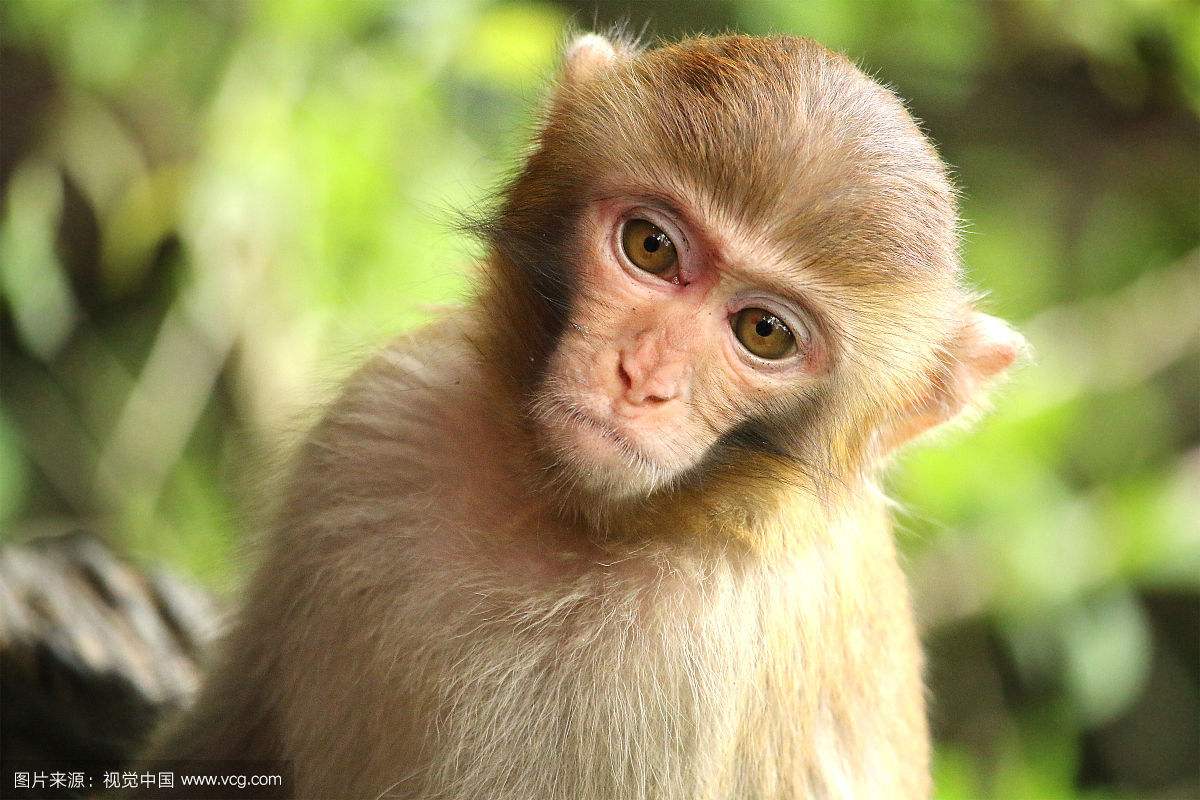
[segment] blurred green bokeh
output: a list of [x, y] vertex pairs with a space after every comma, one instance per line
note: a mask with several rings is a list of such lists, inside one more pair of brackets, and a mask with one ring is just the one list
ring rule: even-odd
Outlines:
[[893, 478], [902, 542], [928, 639], [939, 798], [1200, 797], [1200, 6], [1183, 0], [975, 3], [934, 0], [618, 3], [409, 0], [405, 2], [100, 3], [41, 0], [0, 4], [0, 272], [3, 392], [0, 408], [0, 535], [11, 541], [85, 526], [145, 561], [166, 561], [223, 591], [241, 575], [240, 543], [255, 526], [255, 486], [340, 376], [385, 338], [461, 295], [476, 248], [447, 221], [483, 203], [517, 159], [567, 27], [626, 21], [650, 37], [730, 30], [808, 34], [845, 53], [901, 92], [955, 169], [963, 190], [964, 256], [990, 311], [1015, 321], [1038, 351], [979, 425], [904, 456]]

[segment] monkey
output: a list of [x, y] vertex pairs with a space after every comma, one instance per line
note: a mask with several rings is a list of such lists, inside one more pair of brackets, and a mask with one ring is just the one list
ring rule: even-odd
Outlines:
[[981, 407], [989, 388], [1026, 350], [1020, 333], [978, 309], [980, 295], [967, 285], [959, 250], [957, 196], [945, 164], [899, 98], [843, 57], [804, 37], [701, 36], [647, 48], [621, 37], [586, 33], [568, 44], [528, 154], [487, 214], [469, 224], [486, 248], [468, 302], [395, 341], [356, 372], [301, 446], [240, 612], [193, 707], [166, 729], [150, 752], [159, 758], [287, 760], [296, 797], [681, 800], [751, 798], [923, 798], [931, 792], [922, 652], [880, 477], [902, 446]]

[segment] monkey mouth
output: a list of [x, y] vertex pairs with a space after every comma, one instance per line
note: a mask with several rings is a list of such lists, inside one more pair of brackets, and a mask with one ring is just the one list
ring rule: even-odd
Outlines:
[[588, 429], [596, 433], [602, 438], [620, 447], [631, 451], [644, 458], [639, 448], [623, 433], [613, 425], [605, 422], [590, 414], [574, 408], [568, 408], [563, 410], [567, 419], [577, 425]]
[[640, 466], [653, 469], [658, 467], [658, 462], [641, 447], [635, 440], [616, 425], [574, 404], [556, 397], [540, 413], [544, 421], [580, 431], [607, 444], [610, 450], [614, 451], [625, 460]]

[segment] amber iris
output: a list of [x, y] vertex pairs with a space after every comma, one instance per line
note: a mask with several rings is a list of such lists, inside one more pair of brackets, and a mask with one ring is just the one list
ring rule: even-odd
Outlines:
[[677, 266], [678, 257], [675, 246], [670, 237], [654, 224], [644, 219], [630, 219], [624, 225], [621, 232], [622, 248], [627, 258], [638, 268], [654, 275], [669, 276]]
[[797, 348], [794, 335], [784, 322], [767, 310], [760, 308], [745, 308], [737, 313], [732, 320], [732, 327], [738, 340], [752, 354], [762, 359], [775, 360], [784, 358], [794, 353]]

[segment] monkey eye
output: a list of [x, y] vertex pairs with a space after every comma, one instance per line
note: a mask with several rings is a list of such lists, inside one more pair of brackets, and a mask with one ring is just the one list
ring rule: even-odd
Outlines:
[[730, 324], [739, 342], [752, 354], [760, 358], [771, 360], [783, 359], [797, 351], [795, 336], [784, 322], [770, 312], [762, 308], [748, 307], [736, 313]]
[[654, 275], [668, 278], [677, 265], [678, 257], [675, 245], [667, 234], [654, 224], [644, 219], [635, 218], [624, 222], [621, 233], [621, 243], [624, 254], [635, 267]]

